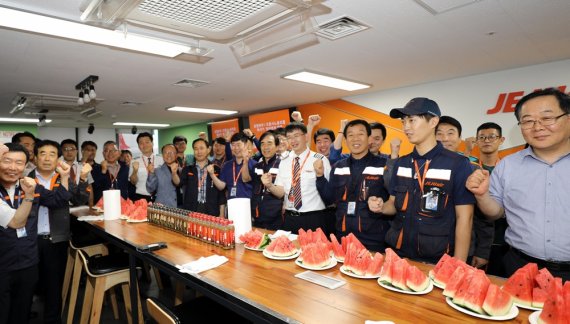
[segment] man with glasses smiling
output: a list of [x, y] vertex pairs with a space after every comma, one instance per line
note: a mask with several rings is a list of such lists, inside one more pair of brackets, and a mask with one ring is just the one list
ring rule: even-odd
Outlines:
[[104, 145], [103, 150], [104, 160], [98, 165], [94, 165], [91, 173], [94, 181], [93, 186], [93, 190], [94, 202], [98, 202], [103, 195], [103, 191], [111, 189], [119, 189], [121, 192], [121, 196], [124, 200], [128, 198], [129, 168], [124, 162], [119, 161], [120, 153], [115, 142], [113, 141], [107, 141]]
[[505, 235], [505, 240], [511, 247], [503, 259], [507, 277], [529, 262], [537, 263], [539, 268], [546, 267], [554, 275], [566, 280], [570, 280], [570, 202], [570, 192], [567, 187], [570, 176], [570, 96], [556, 89], [550, 88], [531, 93], [520, 100], [515, 109], [515, 115], [519, 123], [522, 134], [529, 147], [505, 158], [499, 162], [490, 176], [488, 170], [478, 170], [469, 177], [465, 186], [474, 193], [481, 211], [490, 219], [497, 220], [505, 215], [508, 226]]

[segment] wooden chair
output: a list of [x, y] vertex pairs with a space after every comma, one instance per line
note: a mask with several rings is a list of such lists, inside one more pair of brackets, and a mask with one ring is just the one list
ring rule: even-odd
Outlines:
[[[98, 257], [89, 257], [82, 250], [78, 250], [78, 254], [82, 261], [87, 274], [87, 281], [80, 323], [99, 323], [105, 290], [106, 291], [117, 285], [121, 285], [127, 318], [128, 323], [132, 324], [131, 298], [129, 289], [130, 285], [130, 275], [128, 265], [128, 256], [121, 253]], [[139, 323], [143, 324], [143, 318], [140, 300], [137, 297], [138, 303], [138, 315]], [[138, 296], [138, 285], [135, 281], [136, 289]]]
[[[107, 246], [101, 243], [90, 242], [86, 242], [79, 240], [69, 240], [69, 250], [62, 291], [62, 313], [63, 313], [68, 295], [69, 293], [69, 305], [67, 319], [67, 323], [72, 324], [75, 310], [78, 291], [79, 290], [80, 280], [83, 268], [83, 263], [78, 256], [78, 250], [82, 250], [89, 256], [100, 254], [101, 255], [108, 255], [108, 251]], [[116, 302], [116, 298], [112, 298], [113, 309], [117, 319], [118, 317], [118, 311]]]

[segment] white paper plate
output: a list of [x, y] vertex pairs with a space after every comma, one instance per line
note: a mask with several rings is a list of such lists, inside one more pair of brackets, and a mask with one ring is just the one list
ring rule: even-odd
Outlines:
[[541, 313], [541, 311], [535, 311], [529, 315], [529, 323], [532, 324], [537, 324], [538, 322], [539, 317]]
[[445, 286], [442, 285], [438, 283], [434, 280], [434, 275], [433, 270], [430, 270], [428, 273], [430, 280], [433, 284], [436, 287], [441, 289], [445, 289]]
[[339, 260], [341, 259], [336, 258], [336, 255], [335, 257], [333, 252], [333, 257], [336, 261], [340, 263], [344, 263], [344, 260]]
[[506, 315], [500, 316], [493, 316], [485, 315], [474, 312], [470, 310], [457, 305], [453, 303], [451, 298], [446, 297], [446, 301], [448, 305], [462, 313], [475, 317], [488, 320], [493, 320], [498, 321], [509, 320], [514, 318], [518, 316], [519, 312], [518, 308], [513, 304], [510, 310]]
[[279, 256], [274, 256], [269, 253], [265, 248], [262, 253], [266, 257], [273, 260], [288, 260], [297, 258], [300, 254], [300, 250], [298, 250], [293, 254], [292, 255], [283, 257]]
[[132, 223], [139, 223], [146, 222], [149, 220], [146, 218], [142, 220], [127, 219], [127, 222]]
[[350, 271], [346, 270], [345, 266], [344, 265], [340, 267], [340, 272], [348, 276], [361, 279], [375, 279], [379, 278], [379, 275], [375, 276], [364, 276], [358, 275]]
[[519, 308], [521, 308], [534, 311], [538, 311], [542, 310], [542, 308], [530, 306], [524, 305], [522, 305], [516, 302], [513, 303]]
[[261, 252], [262, 251], [266, 248], [265, 247], [261, 249], [258, 249], [249, 247], [245, 244], [244, 243], [244, 248], [248, 250]]
[[389, 284], [387, 284], [383, 283], [379, 278], [377, 281], [380, 286], [388, 290], [389, 290], [400, 293], [414, 295], [420, 295], [427, 294], [433, 290], [433, 284], [430, 280], [428, 286], [424, 291], [414, 292], [416, 291], [408, 291], [402, 290], [393, 286]]
[[321, 270], [325, 270], [330, 269], [337, 265], [337, 263], [336, 259], [332, 258], [331, 257], [329, 264], [326, 266], [321, 268], [317, 267], [312, 267], [304, 265], [299, 259], [297, 259], [295, 260], [295, 264], [305, 269], [310, 270], [314, 270], [316, 271]]

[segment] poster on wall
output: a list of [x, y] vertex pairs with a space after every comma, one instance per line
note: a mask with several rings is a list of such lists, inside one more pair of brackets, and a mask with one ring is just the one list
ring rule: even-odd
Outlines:
[[289, 115], [289, 111], [290, 110], [286, 109], [279, 110], [265, 113], [256, 114], [249, 116], [249, 127], [258, 138], [266, 131], [275, 129], [280, 127], [284, 127], [290, 122]]
[[[119, 150], [127, 150], [131, 151], [133, 158], [137, 158], [141, 156], [141, 152], [139, 149], [136, 138], [139, 134], [126, 133], [118, 133], [118, 142]], [[161, 155], [158, 146], [158, 133], [155, 129], [154, 131], [149, 131], [153, 136], [153, 150], [154, 154]]]
[[21, 131], [0, 131], [0, 142], [3, 143], [10, 143], [14, 135], [20, 132]]
[[231, 135], [240, 131], [238, 119], [236, 118], [237, 119], [225, 120], [227, 121], [213, 122], [208, 125], [211, 127], [211, 132], [212, 138], [225, 137], [225, 135], [228, 131]]

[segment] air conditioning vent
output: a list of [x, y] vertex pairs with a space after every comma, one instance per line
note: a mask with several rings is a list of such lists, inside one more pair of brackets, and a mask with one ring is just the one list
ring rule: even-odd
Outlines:
[[319, 25], [319, 30], [315, 33], [320, 36], [331, 40], [335, 40], [361, 31], [365, 30], [370, 27], [352, 18], [347, 16], [343, 16], [335, 19], [331, 21]]
[[209, 84], [211, 82], [197, 80], [189, 79], [184, 79], [182, 80], [177, 82], [172, 85], [188, 87], [193, 88], [198, 88]]

